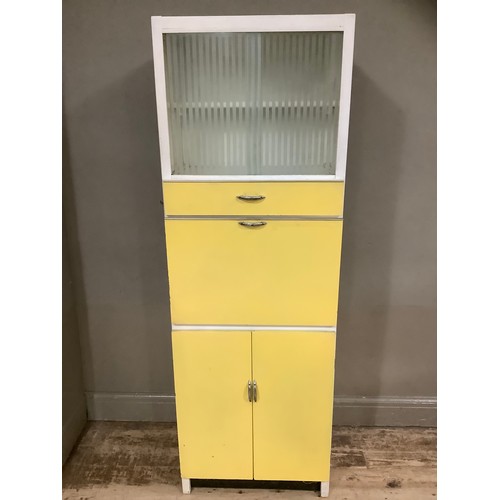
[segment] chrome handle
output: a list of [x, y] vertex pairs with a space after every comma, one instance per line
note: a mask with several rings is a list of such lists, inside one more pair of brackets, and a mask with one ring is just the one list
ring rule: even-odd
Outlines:
[[265, 196], [261, 195], [239, 195], [238, 194], [237, 199], [244, 201], [257, 201], [265, 199]]
[[249, 379], [248, 384], [248, 398], [249, 402], [252, 402], [253, 396], [253, 390], [252, 383]]
[[253, 401], [256, 402], [257, 402], [257, 384], [255, 380], [253, 382]]
[[267, 224], [267, 222], [261, 221], [252, 222], [246, 221], [241, 221], [240, 220], [239, 225], [246, 227], [259, 227], [263, 226]]

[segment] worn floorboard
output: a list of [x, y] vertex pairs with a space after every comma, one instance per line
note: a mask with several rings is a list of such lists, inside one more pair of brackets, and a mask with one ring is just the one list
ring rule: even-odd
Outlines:
[[[204, 499], [235, 499], [258, 500], [277, 499], [310, 499], [319, 495], [314, 485], [292, 483], [272, 484], [270, 488], [265, 484], [253, 485], [259, 488], [239, 483], [227, 483], [229, 487], [217, 488], [210, 484], [193, 484], [191, 498], [181, 494], [176, 430], [175, 424], [134, 422], [90, 422], [63, 469], [63, 500], [147, 500], [199, 498]], [[336, 500], [433, 500], [436, 496], [436, 429], [408, 428], [384, 428], [334, 427], [332, 447], [332, 468], [330, 498]]]

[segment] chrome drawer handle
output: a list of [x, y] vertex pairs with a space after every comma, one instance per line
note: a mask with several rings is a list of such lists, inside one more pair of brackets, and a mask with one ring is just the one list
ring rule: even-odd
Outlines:
[[263, 221], [249, 222], [245, 221], [241, 221], [240, 220], [239, 225], [246, 227], [259, 227], [264, 226], [268, 223]]
[[244, 201], [256, 201], [265, 199], [265, 196], [261, 195], [239, 195], [238, 194], [237, 199]]

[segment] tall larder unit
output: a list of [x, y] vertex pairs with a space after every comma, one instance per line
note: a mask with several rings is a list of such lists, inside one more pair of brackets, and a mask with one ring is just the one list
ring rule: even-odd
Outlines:
[[189, 493], [192, 478], [321, 481], [321, 496], [328, 496], [330, 468], [336, 328], [355, 16], [349, 15], [189, 17], [152, 17], [152, 27], [160, 151], [162, 167], [168, 271], [172, 325], [174, 370], [180, 458], [183, 492]]

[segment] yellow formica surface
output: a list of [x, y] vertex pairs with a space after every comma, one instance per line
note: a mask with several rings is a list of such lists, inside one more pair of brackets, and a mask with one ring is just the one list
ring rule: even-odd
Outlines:
[[[166, 215], [260, 215], [341, 216], [343, 212], [344, 188], [344, 182], [167, 182], [163, 182], [164, 209]], [[237, 196], [256, 197], [263, 196], [265, 199], [241, 200]]]
[[328, 481], [330, 472], [330, 460], [332, 424], [335, 344], [335, 332], [253, 331], [252, 338], [253, 376], [257, 384], [257, 400], [253, 406], [254, 464], [254, 479], [265, 480]]
[[249, 221], [235, 220], [165, 220], [172, 321], [175, 324], [200, 325], [257, 325], [336, 326], [342, 230], [342, 221], [258, 220], [266, 224], [254, 227], [241, 226]]
[[[335, 345], [335, 333], [316, 331], [182, 331], [173, 331], [176, 402], [181, 470], [181, 476], [187, 478], [207, 478], [324, 481], [329, 479], [332, 422]], [[256, 392], [247, 390], [250, 381]]]
[[206, 478], [251, 479], [253, 475], [252, 452], [252, 404], [248, 400], [247, 385], [251, 377], [251, 331], [174, 331], [172, 335], [173, 339], [173, 359], [175, 379], [176, 406], [181, 472], [181, 476], [187, 478]]

